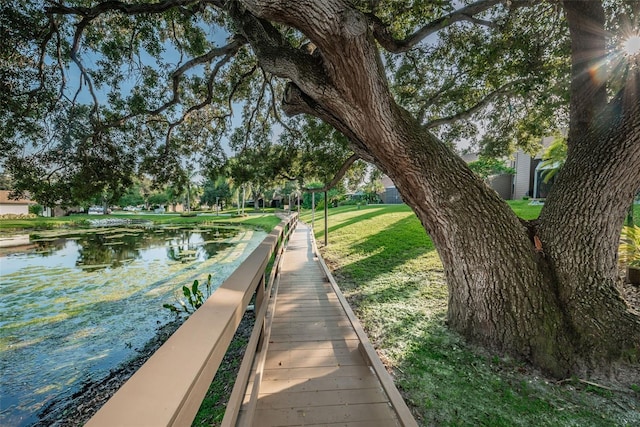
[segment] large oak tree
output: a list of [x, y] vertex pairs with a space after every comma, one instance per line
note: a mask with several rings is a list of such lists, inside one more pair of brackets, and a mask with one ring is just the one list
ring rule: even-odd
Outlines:
[[[36, 183], [35, 175], [43, 173], [56, 183], [84, 172], [75, 167], [89, 161], [87, 176], [100, 180], [102, 158], [122, 177], [137, 167], [132, 158], [144, 158], [160, 176], [179, 164], [180, 156], [197, 149], [214, 159], [234, 108], [248, 126], [232, 142], [237, 150], [266, 140], [275, 127], [295, 134], [294, 126], [279, 111], [291, 116], [306, 114], [322, 119], [346, 136], [355, 155], [374, 164], [391, 177], [435, 243], [443, 263], [449, 287], [448, 325], [474, 342], [517, 355], [558, 376], [596, 372], [614, 374], [626, 366], [637, 374], [640, 361], [640, 316], [626, 305], [618, 291], [617, 247], [624, 215], [640, 187], [640, 108], [637, 65], [616, 48], [633, 27], [638, 32], [638, 1], [418, 0], [378, 1], [318, 0], [161, 0], [157, 2], [69, 0], [63, 1], [18, 0], [1, 8], [5, 43], [2, 48], [2, 148], [17, 182]], [[562, 123], [568, 124], [568, 156], [538, 220], [523, 221], [468, 168], [452, 148], [452, 140], [477, 136], [486, 153], [502, 152], [516, 143], [527, 147]], [[87, 123], [63, 133], [69, 112]], [[36, 149], [23, 147], [35, 140]]]

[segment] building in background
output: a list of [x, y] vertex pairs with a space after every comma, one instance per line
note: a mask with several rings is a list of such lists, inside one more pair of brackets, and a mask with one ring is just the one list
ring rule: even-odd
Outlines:
[[[533, 156], [519, 149], [515, 154], [512, 160], [505, 160], [505, 165], [514, 169], [515, 174], [505, 173], [489, 176], [485, 182], [505, 200], [517, 200], [526, 197], [534, 199], [546, 198], [555, 178], [554, 176], [545, 184], [544, 179], [544, 172], [558, 166], [552, 165], [544, 166], [542, 157], [545, 151], [554, 141], [555, 137], [551, 136], [542, 139], [542, 148]], [[395, 204], [404, 203], [394, 183], [387, 175], [381, 179], [385, 189], [384, 193], [379, 193], [382, 203], [389, 204]], [[479, 159], [478, 154], [466, 153], [460, 156], [467, 164]]]
[[381, 180], [384, 187], [384, 191], [378, 194], [383, 204], [400, 204], [404, 203], [400, 195], [400, 194], [392, 180], [388, 176], [384, 175]]
[[12, 191], [6, 190], [0, 190], [0, 215], [7, 214], [25, 215], [29, 214], [29, 206], [37, 204], [35, 202], [27, 198], [13, 199], [10, 196]]
[[539, 152], [532, 156], [521, 150], [516, 151], [512, 162], [512, 166], [515, 170], [512, 187], [511, 199], [522, 199], [523, 197], [536, 198], [546, 198], [547, 194], [553, 183], [553, 177], [548, 183], [544, 183], [543, 171], [554, 167], [553, 165], [547, 166], [542, 165], [543, 160], [542, 156], [545, 150], [550, 146], [554, 139], [553, 135], [542, 139], [542, 147]]

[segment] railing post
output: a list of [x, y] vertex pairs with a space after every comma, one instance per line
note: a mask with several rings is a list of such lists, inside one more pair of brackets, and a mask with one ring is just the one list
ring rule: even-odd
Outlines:
[[[266, 283], [265, 278], [265, 274], [263, 274], [258, 285], [256, 289], [254, 309], [254, 312], [256, 316], [260, 313], [262, 307], [265, 302], [265, 287]], [[261, 348], [264, 334], [265, 326], [263, 322], [261, 329], [260, 337], [258, 343], [257, 348]]]

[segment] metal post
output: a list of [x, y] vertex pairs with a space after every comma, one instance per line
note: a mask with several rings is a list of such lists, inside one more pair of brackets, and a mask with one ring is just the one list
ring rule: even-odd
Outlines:
[[242, 214], [244, 217], [245, 212], [245, 208], [246, 192], [246, 188], [244, 184], [242, 187], [243, 192], [242, 193]]
[[315, 192], [312, 192], [312, 230], [314, 229], [315, 213]]
[[324, 219], [325, 223], [324, 234], [324, 245], [328, 247], [328, 200], [327, 191], [325, 191], [324, 194]]

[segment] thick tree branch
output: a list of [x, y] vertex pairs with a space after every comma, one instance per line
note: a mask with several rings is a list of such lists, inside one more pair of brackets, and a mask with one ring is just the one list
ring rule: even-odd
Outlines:
[[455, 114], [430, 121], [422, 126], [426, 129], [432, 129], [432, 128], [452, 123], [459, 120], [465, 119], [476, 113], [501, 96], [506, 96], [514, 94], [512, 87], [522, 83], [527, 80], [518, 80], [506, 84], [488, 94], [481, 100], [471, 107]]
[[360, 159], [360, 156], [356, 154], [353, 154], [344, 162], [339, 170], [328, 184], [327, 182], [324, 187], [320, 188], [304, 188], [305, 191], [313, 193], [328, 191], [329, 190], [339, 183], [353, 163]]
[[286, 88], [282, 103], [284, 112], [290, 116], [301, 114], [309, 114], [323, 120], [331, 125], [349, 139], [353, 145], [356, 152], [362, 159], [369, 162], [373, 162], [373, 158], [363, 141], [354, 133], [352, 129], [348, 126], [339, 118], [324, 108], [303, 92], [294, 83], [289, 83]]
[[320, 58], [311, 55], [303, 50], [294, 48], [270, 22], [259, 18], [246, 11], [242, 10], [234, 4], [230, 9], [230, 13], [240, 28], [241, 32], [251, 45], [263, 68], [268, 72], [280, 77], [286, 78], [299, 85], [303, 81], [314, 81], [319, 85], [323, 85], [326, 81], [325, 75], [322, 71], [322, 66]]
[[488, 21], [477, 19], [474, 15], [481, 13], [498, 4], [503, 3], [504, 0], [481, 0], [476, 2], [434, 20], [430, 22], [403, 40], [398, 40], [393, 37], [388, 28], [379, 18], [374, 15], [368, 15], [372, 25], [375, 38], [385, 49], [391, 52], [398, 53], [409, 50], [430, 35], [459, 21], [468, 21], [477, 24], [493, 26]]
[[[146, 14], [153, 13], [153, 14], [166, 12], [168, 10], [179, 7], [185, 7], [202, 3], [202, 0], [167, 0], [156, 3], [128, 3], [120, 1], [106, 1], [98, 4], [92, 7], [78, 7], [67, 6], [61, 3], [47, 0], [47, 3], [51, 5], [45, 9], [47, 13], [62, 15], [77, 15], [91, 20], [107, 12], [116, 11], [129, 15]], [[225, 6], [225, 1], [221, 0], [207, 0], [205, 3], [221, 8]]]

